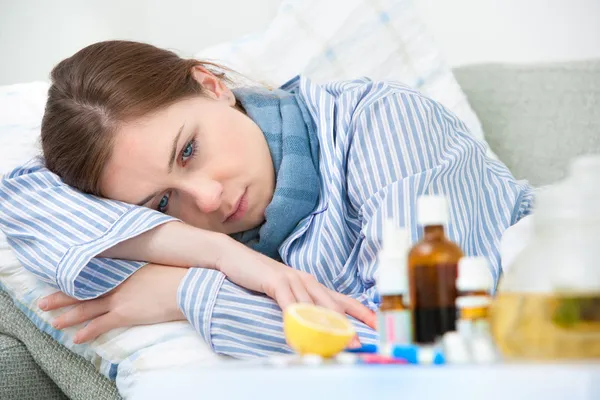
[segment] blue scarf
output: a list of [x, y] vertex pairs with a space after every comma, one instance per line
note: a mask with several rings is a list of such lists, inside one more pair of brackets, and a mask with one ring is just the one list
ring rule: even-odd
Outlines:
[[278, 249], [284, 240], [289, 236], [300, 221], [314, 210], [319, 196], [318, 142], [313, 121], [303, 101], [297, 94], [280, 90], [270, 90], [260, 87], [248, 87], [233, 90], [236, 98], [241, 104], [250, 118], [260, 127], [266, 138], [273, 162], [276, 176], [276, 183], [273, 198], [265, 211], [265, 222], [255, 229], [232, 235], [237, 240], [259, 252], [277, 260], [281, 259]]

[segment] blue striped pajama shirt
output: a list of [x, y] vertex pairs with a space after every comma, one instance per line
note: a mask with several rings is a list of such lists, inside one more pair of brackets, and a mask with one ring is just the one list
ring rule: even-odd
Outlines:
[[[421, 194], [445, 194], [450, 205], [449, 237], [460, 244], [466, 255], [483, 255], [489, 257], [496, 280], [500, 272], [499, 242], [503, 231], [531, 211], [533, 190], [526, 182], [516, 180], [502, 163], [486, 157], [486, 145], [472, 137], [463, 123], [444, 107], [409, 88], [394, 82], [374, 82], [364, 79], [318, 85], [303, 77], [286, 84], [285, 89], [295, 87], [307, 105], [317, 127], [320, 146], [320, 196], [315, 210], [303, 219], [280, 247], [281, 259], [288, 265], [311, 274], [327, 287], [357, 299], [372, 309], [377, 307], [375, 280], [376, 260], [384, 219], [389, 217], [408, 229], [414, 242], [421, 235], [416, 220], [416, 199]], [[79, 299], [94, 298], [114, 288], [145, 263], [95, 257], [118, 243], [174, 219], [154, 210], [83, 194], [68, 186], [44, 167], [42, 159], [36, 159], [4, 176], [0, 184], [0, 226], [23, 265], [45, 282]], [[232, 284], [221, 272], [200, 268], [190, 268], [179, 288], [178, 299], [180, 307], [192, 325], [216, 352], [242, 358], [290, 351], [283, 337], [281, 310], [272, 299]], [[353, 320], [363, 343], [376, 341], [376, 334], [362, 323]]]

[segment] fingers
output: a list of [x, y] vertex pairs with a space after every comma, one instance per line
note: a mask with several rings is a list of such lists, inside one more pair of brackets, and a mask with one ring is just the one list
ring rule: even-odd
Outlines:
[[91, 320], [99, 316], [108, 312], [109, 310], [106, 297], [97, 299], [80, 302], [77, 306], [61, 315], [53, 320], [52, 325], [57, 329], [62, 329], [79, 324], [80, 323]]
[[274, 297], [273, 297], [283, 312], [289, 306], [294, 303], [296, 303], [295, 297], [290, 287], [285, 285], [279, 287], [275, 290]]
[[313, 301], [307, 290], [304, 283], [301, 279], [290, 279], [290, 286], [294, 295], [296, 302], [313, 304]]
[[330, 309], [344, 315], [347, 314], [366, 324], [373, 329], [376, 329], [376, 317], [375, 313], [358, 301], [349, 297], [328, 289], [317, 281], [312, 275], [301, 273], [300, 274], [283, 276], [279, 281], [276, 286], [273, 297], [279, 305], [281, 309], [285, 311], [288, 306], [296, 302], [314, 304]]
[[333, 292], [328, 289], [315, 281], [314, 284], [308, 284], [307, 289], [314, 303], [315, 304], [337, 312], [343, 315], [345, 314], [344, 308], [337, 303], [332, 294]]
[[73, 340], [74, 343], [78, 344], [87, 342], [95, 339], [102, 334], [117, 328], [123, 327], [117, 313], [107, 313], [94, 319], [82, 329], [77, 332]]
[[44, 311], [48, 311], [65, 307], [73, 305], [81, 302], [81, 301], [71, 297], [60, 291], [42, 298], [38, 303], [38, 307]]
[[364, 323], [373, 329], [376, 329], [376, 314], [368, 308], [358, 301], [349, 297], [336, 292], [334, 292], [334, 296], [344, 309], [346, 314], [351, 316]]

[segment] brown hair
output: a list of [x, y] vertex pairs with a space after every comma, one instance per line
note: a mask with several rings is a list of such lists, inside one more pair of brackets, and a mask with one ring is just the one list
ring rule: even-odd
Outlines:
[[155, 112], [183, 99], [204, 95], [204, 88], [192, 77], [193, 66], [201, 65], [225, 81], [229, 81], [224, 71], [228, 70], [216, 64], [192, 59], [183, 59], [173, 52], [147, 44], [128, 41], [106, 41], [93, 44], [82, 49], [72, 56], [60, 62], [51, 72], [51, 83], [41, 128], [41, 142], [47, 168], [61, 177], [65, 183], [85, 192], [101, 196], [100, 177], [103, 169], [111, 154], [116, 130], [120, 124]]

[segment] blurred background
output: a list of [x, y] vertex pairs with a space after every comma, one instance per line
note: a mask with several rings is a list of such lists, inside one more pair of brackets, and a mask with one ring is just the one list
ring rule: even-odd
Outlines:
[[[143, 41], [174, 50], [185, 56], [190, 56], [206, 47], [266, 29], [282, 0], [254, 0], [250, 1], [228, 0], [211, 1], [175, 0], [168, 1], [68, 0], [43, 1], [37, 0], [0, 0], [0, 85], [46, 79], [53, 65], [90, 43], [110, 39], [125, 39]], [[416, 6], [451, 67], [484, 62], [534, 62], [576, 60], [600, 57], [600, 0], [416, 0]]]

